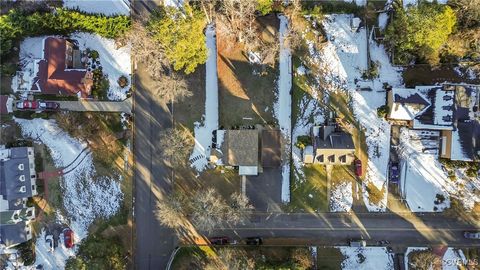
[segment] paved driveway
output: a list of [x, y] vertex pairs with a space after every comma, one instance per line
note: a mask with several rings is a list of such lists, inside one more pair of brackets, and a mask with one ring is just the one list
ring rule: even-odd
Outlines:
[[281, 187], [282, 181], [281, 168], [266, 168], [263, 173], [261, 173], [257, 176], [248, 176], [246, 183], [246, 194], [257, 211], [271, 211], [276, 212], [281, 211]]

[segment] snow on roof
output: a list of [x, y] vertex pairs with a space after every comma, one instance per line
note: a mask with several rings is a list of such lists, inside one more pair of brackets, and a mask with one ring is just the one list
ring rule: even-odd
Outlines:
[[[362, 270], [379, 269], [380, 265], [382, 269], [393, 269], [394, 265], [393, 254], [388, 252], [387, 248], [383, 247], [364, 247], [360, 248], [354, 247], [338, 247], [344, 258], [340, 267], [344, 270]], [[364, 258], [363, 260], [359, 260], [360, 257]]]
[[89, 13], [96, 13], [103, 14], [107, 16], [125, 15], [128, 16], [130, 15], [130, 10], [129, 1], [121, 0], [100, 0], [102, 1], [94, 0], [64, 0], [64, 7], [71, 9], [77, 9], [77, 8], [81, 11]]
[[13, 98], [7, 95], [0, 95], [0, 114], [4, 114], [11, 113], [13, 110]]
[[449, 158], [452, 160], [471, 161], [472, 159], [466, 154], [462, 145], [461, 140], [458, 129], [452, 131], [451, 157]]
[[431, 105], [427, 98], [420, 93], [418, 93], [416, 89], [402, 88], [392, 88], [393, 106], [390, 113], [389, 118], [393, 119], [402, 120], [412, 120], [421, 112], [427, 107]]
[[389, 16], [388, 15], [386, 12], [382, 12], [384, 13], [380, 13], [378, 17], [378, 25], [381, 30], [384, 30], [386, 28], [388, 21]]
[[451, 130], [453, 129], [454, 111], [455, 91], [445, 90], [440, 86], [417, 86], [415, 89], [420, 93], [428, 97], [431, 104], [431, 106], [415, 117], [413, 127], [417, 129]]

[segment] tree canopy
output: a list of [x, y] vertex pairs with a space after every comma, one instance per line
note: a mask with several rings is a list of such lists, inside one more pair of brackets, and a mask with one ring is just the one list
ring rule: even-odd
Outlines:
[[165, 56], [177, 71], [183, 69], [186, 74], [193, 72], [198, 65], [206, 62], [208, 53], [206, 46], [206, 39], [203, 31], [204, 31], [207, 22], [204, 14], [200, 11], [194, 9], [187, 4], [183, 9], [177, 9], [170, 7], [163, 8], [154, 14], [148, 25], [148, 29], [152, 33], [154, 40], [160, 44]]
[[456, 22], [456, 16], [453, 10], [449, 6], [432, 3], [422, 2], [417, 6], [409, 6], [406, 10], [401, 7], [397, 7], [392, 23], [388, 26], [385, 36], [386, 40], [394, 49], [395, 60], [400, 64], [407, 64], [413, 61], [418, 60], [434, 65], [439, 63], [439, 57], [441, 49], [454, 29]]
[[65, 269], [69, 270], [72, 269], [78, 270], [95, 269], [106, 269], [119, 270], [125, 268], [125, 263], [123, 259], [124, 255], [124, 251], [119, 239], [115, 238], [107, 238], [100, 236], [90, 235], [84, 240], [83, 240], [75, 257], [70, 257], [67, 261]]

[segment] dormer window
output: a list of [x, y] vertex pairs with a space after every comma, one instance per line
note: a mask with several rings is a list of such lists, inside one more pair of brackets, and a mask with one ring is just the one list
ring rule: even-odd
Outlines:
[[20, 175], [19, 178], [20, 181], [23, 182], [25, 181], [25, 175]]
[[18, 167], [19, 170], [22, 171], [24, 170], [24, 164], [22, 163], [23, 164], [19, 164]]
[[26, 186], [21, 186], [19, 190], [21, 193], [25, 193], [26, 191]]

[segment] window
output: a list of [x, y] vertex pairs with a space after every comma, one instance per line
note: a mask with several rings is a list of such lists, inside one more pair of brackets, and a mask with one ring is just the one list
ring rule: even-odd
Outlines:
[[36, 188], [36, 186], [34, 185], [32, 185], [32, 190], [35, 190]]
[[18, 169], [22, 171], [24, 170], [24, 164], [23, 163], [18, 165]]
[[335, 163], [335, 155], [331, 155], [328, 157], [328, 161], [331, 163]]
[[21, 193], [25, 193], [26, 191], [26, 186], [21, 186], [19, 190]]
[[20, 175], [19, 178], [20, 181], [23, 182], [25, 181], [25, 175]]
[[323, 163], [324, 161], [324, 155], [323, 154], [316, 157], [316, 158], [318, 162]]
[[339, 157], [339, 161], [344, 164], [346, 163], [346, 155], [343, 155]]

